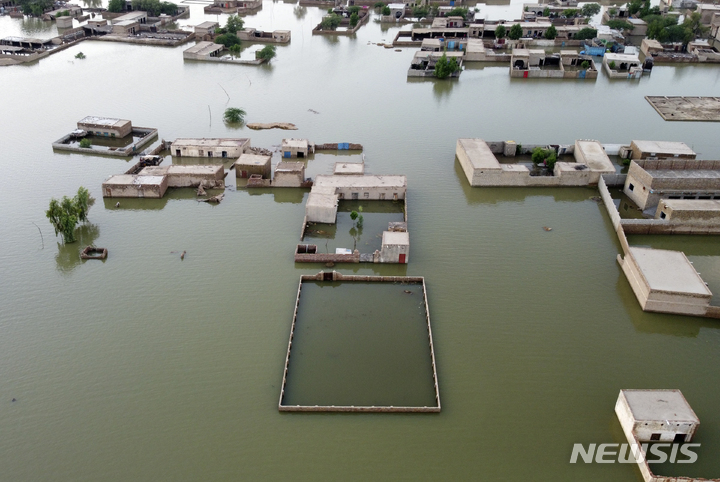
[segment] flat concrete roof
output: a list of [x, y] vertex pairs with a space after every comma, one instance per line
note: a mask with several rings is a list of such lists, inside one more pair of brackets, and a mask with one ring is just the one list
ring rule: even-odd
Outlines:
[[245, 138], [178, 138], [172, 143], [172, 147], [216, 147], [220, 147], [224, 146], [229, 147], [241, 147], [249, 143], [249, 139]]
[[134, 175], [122, 174], [112, 176], [106, 180], [103, 184], [110, 185], [161, 185], [165, 177], [164, 176], [144, 175]]
[[235, 165], [246, 165], [263, 166], [271, 161], [271, 156], [260, 155], [256, 154], [242, 154], [235, 163]]
[[128, 20], [132, 21], [136, 21], [142, 18], [147, 17], [147, 11], [133, 11], [125, 14], [114, 19], [113, 24], [116, 24], [116, 22], [128, 21]]
[[88, 124], [105, 126], [112, 127], [119, 127], [131, 122], [130, 120], [103, 117], [95, 116], [87, 116], [77, 123], [79, 124]]
[[664, 199], [660, 202], [674, 211], [720, 211], [720, 200], [694, 200], [668, 199]]
[[209, 21], [205, 21], [200, 24], [196, 25], [195, 28], [206, 29], [207, 29], [220, 26], [218, 22]]
[[202, 55], [209, 55], [216, 51], [222, 50], [225, 47], [222, 45], [207, 41], [203, 41], [196, 44], [196, 45], [185, 50], [185, 52], [193, 54]]
[[686, 294], [703, 295], [711, 298], [712, 294], [683, 252], [648, 248], [630, 247], [629, 249], [635, 260], [639, 269], [648, 283], [651, 290], [656, 290]]
[[331, 194], [312, 192], [308, 195], [307, 206], [312, 206], [324, 208], [335, 209], [337, 206], [338, 200], [338, 196], [335, 194]]
[[627, 389], [621, 391], [628, 403], [630, 409], [635, 420], [642, 421], [673, 421], [692, 422], [699, 423], [699, 419], [690, 406], [682, 394], [680, 390], [674, 389], [644, 390]]
[[317, 175], [313, 184], [322, 187], [329, 186], [339, 188], [369, 188], [384, 187], [391, 188], [406, 189], [407, 183], [407, 178], [403, 175], [365, 175], [361, 176], [355, 175]]
[[173, 164], [168, 166], [168, 175], [204, 175], [221, 173], [225, 170], [222, 165], [177, 165]]
[[680, 155], [695, 155], [696, 153], [688, 146], [684, 142], [664, 141], [633, 140], [631, 144], [633, 144], [639, 148], [642, 152], [659, 153], [673, 155], [677, 154]]
[[409, 245], [409, 232], [402, 232], [384, 231], [382, 235], [382, 245]]
[[500, 170], [501, 167], [499, 162], [485, 141], [481, 139], [458, 139], [458, 142], [465, 152], [474, 169], [491, 169]]
[[468, 44], [467, 42], [466, 52], [483, 52], [485, 51], [484, 42], [480, 39], [476, 39], [472, 38], [467, 40]]
[[336, 162], [334, 166], [334, 174], [351, 174], [360, 175], [364, 173], [364, 163], [352, 163]]
[[283, 139], [282, 142], [282, 146], [301, 148], [303, 148], [303, 149], [308, 147], [308, 140], [306, 139]]
[[578, 140], [576, 143], [576, 148], [580, 150], [589, 168], [594, 171], [606, 171], [615, 172], [615, 168], [602, 146], [598, 141], [592, 140]]
[[604, 56], [605, 59], [608, 59], [608, 61], [614, 60], [619, 61], [635, 61], [639, 62], [639, 56], [636, 54], [628, 54], [610, 53], [606, 53]]
[[720, 178], [720, 170], [702, 169], [672, 170], [659, 169], [661, 170], [646, 169], [647, 173], [654, 178], [692, 179], [715, 179]]
[[302, 162], [279, 162], [276, 167], [275, 172], [299, 172], [303, 170], [305, 166]]
[[662, 44], [658, 41], [654, 39], [650, 39], [646, 38], [642, 40], [642, 43], [645, 43], [649, 48], [663, 49]]

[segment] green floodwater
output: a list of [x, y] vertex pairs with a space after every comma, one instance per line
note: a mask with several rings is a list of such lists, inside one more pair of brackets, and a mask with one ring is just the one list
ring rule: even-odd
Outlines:
[[416, 284], [337, 282], [303, 282], [300, 303], [296, 323], [283, 405], [387, 406], [429, 407], [436, 406], [434, 384], [422, 285]]
[[[615, 259], [621, 247], [594, 189], [472, 189], [454, 158], [456, 138], [471, 137], [532, 143], [569, 143], [580, 137], [622, 144], [634, 139], [684, 140], [705, 159], [719, 157], [718, 123], [664, 122], [644, 99], [644, 95], [718, 95], [720, 71], [716, 66], [656, 66], [651, 76], [635, 81], [573, 81], [510, 79], [507, 65], [468, 65], [458, 81], [406, 81], [413, 48], [399, 52], [369, 44], [392, 40], [398, 29], [369, 22], [352, 38], [309, 35], [323, 13], [322, 9], [267, 1], [257, 15], [246, 17], [248, 27], [292, 30], [292, 44], [278, 47], [278, 58], [261, 67], [182, 61], [182, 49], [87, 41], [32, 65], [0, 68], [0, 147], [0, 474], [0, 481], [371, 480], [638, 481], [638, 469], [630, 464], [568, 464], [573, 444], [624, 442], [613, 408], [621, 388], [680, 388], [701, 421], [696, 440], [702, 444], [697, 464], [667, 468], [685, 475], [720, 477], [720, 324], [715, 320], [643, 313]], [[316, 142], [362, 142], [370, 174], [407, 174], [411, 260], [409, 266], [335, 266], [343, 273], [425, 276], [427, 283], [442, 405], [441, 414], [279, 414], [277, 404], [299, 275], [323, 269], [322, 265], [293, 264], [308, 190], [238, 190], [231, 171], [222, 204], [196, 203], [193, 190], [170, 190], [163, 199], [101, 200], [101, 184], [108, 176], [126, 171], [135, 160], [53, 152], [50, 143], [72, 130], [87, 114], [130, 118], [136, 126], [158, 127], [160, 140], [182, 137], [250, 137], [254, 146], [272, 149], [285, 137], [304, 137]], [[76, 245], [59, 246], [44, 215], [50, 198], [73, 194], [83, 184], [98, 199]], [[667, 240], [673, 249], [685, 249], [715, 293], [720, 293], [718, 237], [684, 237]], [[294, 122], [299, 131], [254, 131], [224, 126], [220, 118], [226, 106], [244, 107], [249, 122]], [[2, 17], [1, 35], [53, 36], [54, 25]], [[107, 261], [79, 261], [78, 252], [87, 242], [109, 249]], [[479, 7], [491, 18], [519, 16], [522, 3]], [[201, 14], [203, 5], [193, 3], [187, 25], [218, 18]], [[632, 244], [649, 245], [666, 241], [631, 237]]]

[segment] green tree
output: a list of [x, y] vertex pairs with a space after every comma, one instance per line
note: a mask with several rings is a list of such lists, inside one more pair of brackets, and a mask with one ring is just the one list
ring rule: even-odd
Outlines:
[[360, 11], [360, 7], [358, 6], [352, 6], [348, 8], [348, 11], [351, 15], [355, 13], [356, 14], [358, 14]]
[[557, 30], [554, 25], [551, 25], [546, 31], [544, 37], [551, 40], [556, 38], [557, 36]]
[[581, 40], [592, 39], [596, 37], [597, 35], [597, 30], [589, 27], [586, 27], [577, 32], [577, 33], [574, 38], [574, 39]]
[[581, 64], [581, 69], [586, 70], [589, 68], [590, 68], [590, 62], [586, 60], [584, 60]]
[[573, 18], [577, 16], [579, 12], [579, 10], [577, 9], [565, 9], [567, 10], [563, 10], [562, 15], [567, 18]]
[[386, 5], [385, 3], [381, 2], [376, 2], [373, 6], [373, 8], [378, 9], [383, 9]]
[[610, 63], [609, 61], [608, 67], [613, 70], [616, 68], [616, 64], [615, 61], [611, 61]]
[[82, 148], [91, 148], [92, 144], [92, 143], [89, 138], [84, 138], [80, 140], [79, 146]]
[[634, 25], [627, 21], [622, 19], [612, 19], [607, 22], [608, 26], [612, 29], [629, 31], [633, 29]]
[[333, 13], [323, 18], [320, 24], [322, 30], [336, 30], [343, 18], [338, 15]]
[[509, 32], [508, 37], [513, 40], [517, 40], [521, 38], [523, 34], [522, 28], [519, 23], [518, 25], [517, 23], [511, 27]]
[[86, 57], [84, 53], [82, 52], [78, 52], [75, 56], [76, 59], [85, 59]]
[[412, 8], [412, 16], [417, 18], [421, 18], [426, 17], [429, 13], [430, 9], [426, 6], [417, 5]]
[[702, 38], [706, 36], [709, 32], [709, 27], [702, 24], [701, 18], [701, 14], [698, 12], [693, 12], [686, 16], [686, 17], [682, 24], [684, 28], [688, 29], [692, 34], [694, 38]]
[[460, 16], [464, 19], [468, 19], [467, 18], [469, 11], [470, 10], [466, 7], [455, 7], [455, 8], [448, 12], [446, 16]]
[[460, 68], [455, 58], [448, 59], [444, 52], [440, 59], [436, 62], [434, 70], [435, 77], [439, 79], [444, 79], [451, 76], [451, 75], [460, 70]]
[[391, 15], [391, 9], [389, 8], [390, 7], [386, 5], [382, 7], [381, 14], [385, 16], [387, 16]]
[[354, 28], [357, 24], [359, 20], [359, 17], [357, 13], [352, 13], [350, 17], [350, 26]]
[[246, 113], [243, 109], [237, 108], [231, 108], [226, 109], [224, 113], [224, 118], [223, 116], [225, 122], [231, 124], [243, 124], [245, 119]]
[[549, 7], [545, 7], [543, 10], [542, 15], [544, 17], [549, 17], [550, 13], [550, 11]]
[[501, 39], [505, 37], [506, 33], [506, 27], [505, 29], [504, 25], [499, 25], [496, 27], [495, 34], [496, 38]]
[[267, 45], [260, 50], [256, 52], [256, 58], [261, 59], [268, 61], [276, 56], [276, 46], [272, 45]]
[[228, 49], [230, 53], [233, 58], [239, 57], [241, 53], [241, 48], [240, 44], [235, 44], [228, 48]]
[[125, 0], [110, 0], [108, 6], [108, 11], [114, 13], [119, 13], [124, 11], [126, 7], [126, 3]]
[[642, 0], [633, 0], [627, 4], [628, 12], [630, 15], [634, 15], [638, 13], [642, 7], [643, 3]]
[[214, 40], [215, 43], [224, 45], [225, 47], [229, 49], [237, 44], [239, 46], [241, 43], [239, 38], [235, 34], [227, 33], [226, 34], [218, 35]]
[[65, 243], [72, 243], [76, 241], [74, 232], [78, 223], [87, 221], [87, 216], [89, 209], [93, 204], [94, 200], [89, 194], [88, 190], [84, 187], [80, 187], [76, 195], [71, 199], [64, 195], [61, 201], [51, 198], [46, 216], [54, 227], [56, 236], [61, 234]]
[[599, 4], [595, 3], [588, 3], [583, 6], [581, 10], [581, 15], [584, 17], [591, 17], [597, 14], [601, 11], [601, 7]]

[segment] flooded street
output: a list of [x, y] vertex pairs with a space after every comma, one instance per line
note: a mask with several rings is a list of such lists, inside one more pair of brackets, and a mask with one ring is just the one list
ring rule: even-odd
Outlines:
[[[398, 29], [370, 21], [352, 37], [311, 36], [323, 9], [266, 1], [257, 15], [245, 17], [246, 27], [292, 30], [292, 44], [279, 47], [271, 64], [252, 66], [183, 61], [183, 49], [87, 41], [33, 64], [1, 68], [0, 286], [0, 479], [22, 481], [360, 480], [635, 481], [641, 478], [634, 464], [568, 464], [573, 443], [621, 443], [626, 441], [613, 408], [621, 388], [680, 388], [700, 420], [698, 463], [658, 469], [660, 474], [720, 477], [720, 321], [643, 312], [615, 258], [622, 249], [595, 188], [471, 188], [454, 156], [457, 137], [526, 143], [571, 143], [576, 139], [597, 139], [605, 143], [628, 143], [633, 139], [684, 141], [703, 159], [720, 159], [718, 123], [664, 122], [643, 97], [647, 95], [716, 96], [720, 89], [720, 68], [713, 66], [655, 66], [651, 76], [635, 81], [611, 81], [601, 74], [596, 81], [510, 79], [507, 65], [468, 64], [458, 81], [407, 81], [406, 74], [415, 49], [396, 51], [372, 44], [394, 39]], [[346, 274], [415, 275], [426, 278], [442, 406], [440, 414], [327, 414], [279, 413], [277, 405], [299, 277], [325, 268], [321, 265], [293, 263], [308, 189], [238, 189], [231, 170], [221, 204], [198, 203], [192, 189], [172, 189], [161, 199], [103, 199], [100, 186], [108, 176], [125, 172], [136, 160], [56, 152], [50, 147], [87, 115], [118, 117], [159, 130], [159, 140], [186, 137], [249, 137], [254, 147], [274, 149], [284, 137], [302, 137], [317, 143], [362, 143], [368, 173], [408, 175], [408, 226], [412, 245], [409, 265], [340, 265], [333, 268]], [[717, 298], [720, 293], [720, 244], [717, 237], [630, 237], [630, 244], [685, 250]], [[50, 198], [74, 194], [83, 185], [97, 200], [75, 244], [62, 246], [44, 215]], [[245, 109], [247, 122], [292, 122], [299, 131], [254, 130], [224, 126], [221, 115], [227, 106]], [[54, 25], [1, 17], [1, 35], [54, 36]], [[308, 175], [331, 173], [332, 163], [350, 158], [323, 154], [308, 161]], [[79, 250], [91, 243], [109, 250], [107, 261], [80, 261]], [[218, 19], [193, 2], [187, 26]], [[398, 216], [394, 211], [367, 217], [366, 231]], [[486, 8], [519, 15], [522, 2]], [[350, 214], [340, 207], [338, 230], [351, 228]], [[352, 238], [345, 233], [335, 244], [347, 248]]]

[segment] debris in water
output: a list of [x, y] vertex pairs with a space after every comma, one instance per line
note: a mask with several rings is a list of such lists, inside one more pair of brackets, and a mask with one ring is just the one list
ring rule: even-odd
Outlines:
[[204, 188], [203, 183], [200, 183], [197, 190], [197, 196], [206, 196], [207, 194]]
[[117, 202], [115, 206], [117, 208], [121, 207], [120, 206], [120, 202]]
[[220, 203], [225, 195], [222, 193], [215, 196], [213, 196], [207, 199], [199, 199], [196, 201], [201, 202], [205, 202]]
[[313, 113], [316, 114], [320, 114], [319, 112], [313, 109], [308, 109], [308, 111]]
[[593, 196], [589, 198], [591, 199], [590, 200], [594, 201], [598, 203], [600, 203], [602, 202], [602, 198], [598, 196]]
[[328, 262], [324, 265], [329, 268], [331, 267], [334, 267], [335, 263], [333, 262]]
[[409, 290], [404, 290], [404, 293], [409, 294], [413, 294], [413, 292]]
[[247, 124], [247, 127], [254, 130], [269, 129], [273, 129], [296, 130], [298, 129], [294, 124], [290, 123], [280, 123], [277, 122], [273, 123], [253, 123]]
[[180, 259], [183, 260], [184, 260], [184, 259], [186, 252], [187, 251], [183, 251], [181, 255], [180, 254]]
[[552, 228], [551, 227], [543, 226], [543, 229], [546, 231], [552, 231]]
[[402, 49], [395, 49], [395, 52], [402, 52]]
[[12, 402], [16, 402], [17, 401], [15, 397], [14, 399], [13, 397]]

